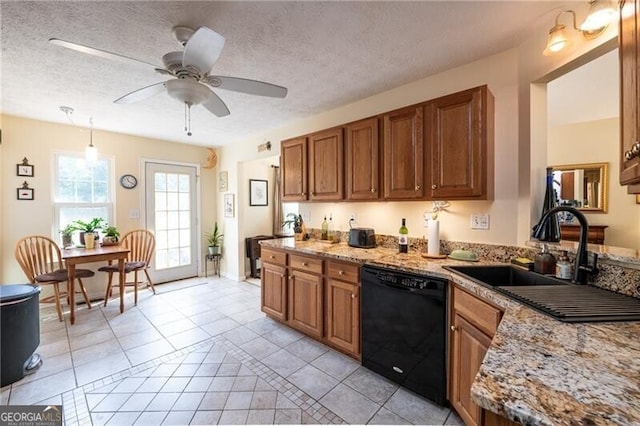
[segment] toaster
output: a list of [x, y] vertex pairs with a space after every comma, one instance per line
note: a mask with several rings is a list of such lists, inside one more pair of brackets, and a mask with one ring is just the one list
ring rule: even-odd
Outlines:
[[352, 247], [363, 248], [372, 248], [376, 247], [375, 234], [374, 230], [370, 228], [351, 228], [349, 231], [348, 245]]

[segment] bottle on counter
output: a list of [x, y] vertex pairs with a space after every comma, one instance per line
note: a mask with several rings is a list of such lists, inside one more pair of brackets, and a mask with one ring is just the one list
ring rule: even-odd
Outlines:
[[399, 253], [408, 253], [408, 229], [406, 226], [406, 220], [407, 219], [403, 218], [401, 227], [399, 229]]
[[568, 257], [566, 250], [562, 250], [557, 261], [556, 266], [555, 274], [557, 278], [569, 280], [572, 279], [572, 266]]
[[[543, 241], [556, 242], [560, 241], [561, 237], [559, 221], [557, 215], [551, 215], [544, 224], [538, 223], [534, 228], [534, 230], [541, 226], [543, 227], [543, 231], [538, 240]], [[553, 188], [553, 168], [549, 167], [547, 169], [545, 197], [541, 214], [541, 218], [548, 211], [555, 207], [556, 207], [556, 201], [555, 192]]]
[[327, 221], [326, 215], [325, 214], [324, 219], [321, 225], [321, 240], [327, 240], [328, 238], [328, 233], [329, 225]]
[[334, 225], [332, 221], [332, 214], [330, 214], [329, 223], [328, 221], [327, 230], [327, 237], [329, 241], [334, 241], [336, 238], [334, 227]]
[[554, 275], [556, 272], [556, 260], [554, 256], [549, 252], [546, 244], [543, 243], [541, 251], [534, 259], [534, 271], [538, 273], [547, 275], [548, 274]]

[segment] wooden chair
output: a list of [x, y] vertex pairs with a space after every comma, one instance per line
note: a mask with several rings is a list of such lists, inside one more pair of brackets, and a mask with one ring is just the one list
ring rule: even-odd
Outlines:
[[[120, 245], [124, 246], [130, 250], [125, 261], [125, 274], [134, 273], [134, 281], [125, 283], [125, 286], [134, 286], [134, 304], [137, 305], [138, 297], [138, 286], [145, 283], [138, 281], [138, 272], [143, 271], [147, 278], [146, 287], [150, 287], [154, 294], [156, 294], [153, 284], [148, 272], [155, 249], [155, 237], [150, 231], [143, 229], [138, 229], [126, 233], [120, 241]], [[113, 275], [118, 273], [118, 265], [110, 263], [109, 265], [99, 268], [98, 270], [109, 274], [107, 289], [105, 295], [104, 307], [107, 303], [112, 294], [113, 280]]]
[[[42, 297], [41, 302], [55, 302], [59, 320], [63, 322], [63, 314], [60, 300], [61, 296], [67, 296], [71, 286], [68, 282], [68, 275], [61, 258], [61, 252], [59, 247], [56, 242], [49, 238], [44, 236], [29, 236], [23, 238], [17, 242], [15, 249], [15, 256], [20, 266], [29, 280], [33, 284], [45, 285], [52, 284], [55, 295], [43, 298]], [[93, 271], [86, 269], [76, 269], [75, 276], [79, 284], [80, 290], [88, 307], [91, 308], [91, 304], [81, 278], [87, 278], [96, 275]], [[67, 290], [61, 292], [58, 284], [67, 281]]]

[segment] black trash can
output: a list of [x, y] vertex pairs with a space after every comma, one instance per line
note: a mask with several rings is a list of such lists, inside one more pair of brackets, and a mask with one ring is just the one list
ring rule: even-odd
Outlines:
[[17, 381], [40, 366], [41, 362], [40, 356], [34, 352], [40, 344], [39, 311], [39, 299], [40, 287], [28, 284], [21, 284], [17, 285], [0, 285], [0, 383], [2, 387]]

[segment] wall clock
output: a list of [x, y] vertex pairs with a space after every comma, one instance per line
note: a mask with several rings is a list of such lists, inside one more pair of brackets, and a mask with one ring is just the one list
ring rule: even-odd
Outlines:
[[133, 175], [129, 174], [125, 174], [121, 176], [120, 181], [121, 186], [126, 189], [132, 189], [136, 187], [138, 182], [136, 177]]

